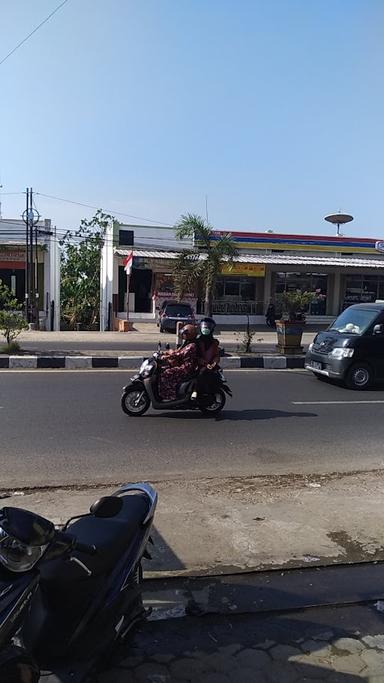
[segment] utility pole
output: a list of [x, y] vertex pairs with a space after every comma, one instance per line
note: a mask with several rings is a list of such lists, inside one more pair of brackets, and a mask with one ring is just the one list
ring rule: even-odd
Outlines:
[[26, 208], [23, 214], [23, 219], [26, 225], [26, 309], [27, 321], [30, 323], [36, 323], [37, 329], [39, 325], [39, 312], [36, 291], [38, 261], [37, 226], [40, 216], [37, 210], [33, 208], [33, 192], [32, 188], [27, 188], [26, 193]]
[[23, 218], [26, 225], [26, 249], [25, 253], [26, 257], [25, 274], [25, 311], [27, 322], [30, 322], [30, 292], [29, 269], [29, 209], [29, 188], [26, 188], [26, 208], [23, 214]]

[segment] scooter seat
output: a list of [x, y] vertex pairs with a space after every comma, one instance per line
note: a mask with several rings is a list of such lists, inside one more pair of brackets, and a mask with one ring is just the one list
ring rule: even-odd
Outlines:
[[[67, 532], [74, 535], [79, 542], [95, 546], [98, 552], [94, 555], [90, 555], [76, 551], [72, 555], [80, 560], [92, 573], [94, 577], [107, 574], [115, 567], [119, 560], [130, 547], [136, 537], [140, 538], [140, 528], [149, 510], [150, 503], [146, 494], [134, 493], [122, 497], [123, 503], [121, 511], [114, 518], [98, 518], [92, 515], [78, 519], [68, 526]], [[81, 575], [84, 579], [84, 572], [78, 564], [61, 559], [52, 561], [41, 567], [42, 575], [45, 580], [65, 581], [78, 580]]]

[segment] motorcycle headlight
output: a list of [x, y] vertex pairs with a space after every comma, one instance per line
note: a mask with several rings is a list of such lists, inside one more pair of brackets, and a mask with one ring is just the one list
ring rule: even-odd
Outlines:
[[11, 536], [0, 526], [0, 562], [7, 570], [14, 572], [22, 572], [29, 571], [41, 558], [48, 547], [48, 544], [44, 545], [32, 546], [24, 543], [15, 537]]
[[152, 373], [153, 369], [154, 366], [152, 362], [147, 359], [145, 360], [144, 360], [140, 367], [140, 373], [143, 377], [147, 377], [148, 376]]
[[352, 357], [354, 353], [354, 349], [352, 348], [336, 347], [334, 348], [333, 348], [330, 354], [333, 357], [339, 359]]

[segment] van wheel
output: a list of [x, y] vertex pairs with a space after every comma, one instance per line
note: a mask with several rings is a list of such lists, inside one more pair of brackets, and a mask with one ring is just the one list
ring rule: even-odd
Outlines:
[[368, 364], [363, 362], [355, 364], [349, 369], [345, 378], [345, 383], [348, 388], [356, 390], [363, 390], [367, 389], [372, 385], [373, 381], [373, 372], [371, 368]]

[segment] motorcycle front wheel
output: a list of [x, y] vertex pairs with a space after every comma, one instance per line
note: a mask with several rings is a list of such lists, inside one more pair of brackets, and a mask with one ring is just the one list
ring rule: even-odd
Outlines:
[[201, 412], [207, 415], [212, 415], [210, 416], [216, 415], [222, 411], [224, 407], [226, 402], [226, 398], [225, 394], [223, 390], [220, 389], [214, 393], [214, 399], [211, 404], [207, 405], [203, 405], [199, 406]]
[[132, 386], [125, 390], [121, 398], [121, 407], [124, 413], [130, 416], [141, 416], [150, 408], [150, 400], [146, 391], [144, 388]]

